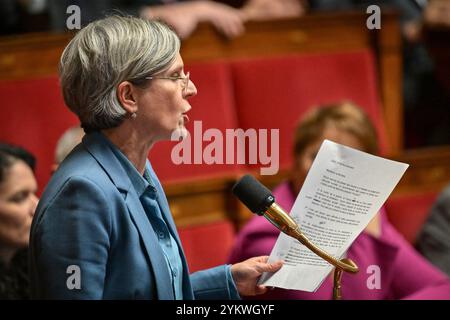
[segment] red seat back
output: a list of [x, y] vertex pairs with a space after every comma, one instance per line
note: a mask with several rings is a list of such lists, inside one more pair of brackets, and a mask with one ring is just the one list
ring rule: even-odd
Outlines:
[[359, 51], [355, 52], [333, 54], [297, 55], [236, 61], [232, 64], [238, 117], [240, 126], [245, 129], [250, 128], [267, 128], [280, 129], [280, 165], [285, 168], [290, 166], [294, 129], [299, 119], [304, 114], [312, 107], [328, 103], [350, 100], [362, 107], [374, 123], [379, 134], [382, 150], [386, 144], [385, 130], [382, 120], [381, 106], [379, 100], [376, 79], [375, 61], [370, 51]]
[[179, 229], [179, 234], [189, 266], [190, 272], [194, 272], [200, 270], [217, 266], [226, 263], [232, 246], [234, 241], [235, 232], [231, 223], [226, 221]]
[[16, 144], [21, 146], [32, 152], [37, 158], [37, 165], [36, 174], [40, 192], [42, 191], [49, 179], [51, 172], [51, 167], [54, 162], [55, 147], [58, 140], [64, 131], [68, 128], [78, 123], [77, 118], [65, 106], [61, 95], [57, 77], [9, 81], [0, 81], [0, 96], [3, 102], [0, 113], [0, 141]]
[[394, 226], [410, 243], [414, 243], [418, 234], [427, 218], [431, 208], [437, 198], [438, 194], [435, 192], [429, 192], [427, 193], [411, 195], [396, 196], [390, 197], [386, 203], [387, 214], [390, 221]]

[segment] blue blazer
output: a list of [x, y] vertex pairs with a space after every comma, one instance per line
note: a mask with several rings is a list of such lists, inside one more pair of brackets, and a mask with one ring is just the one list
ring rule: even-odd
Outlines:
[[[32, 297], [42, 299], [157, 299], [170, 300], [174, 298], [169, 271], [167, 267], [164, 255], [138, 196], [123, 168], [101, 134], [95, 132], [85, 136], [81, 144], [76, 147], [62, 164], [47, 186], [38, 205], [31, 229], [30, 246], [30, 274]], [[188, 268], [177, 231], [164, 193], [157, 177], [150, 166], [151, 179], [156, 182], [160, 207], [167, 224], [179, 247], [183, 265], [183, 299], [230, 299], [239, 297], [226, 265], [188, 275]]]

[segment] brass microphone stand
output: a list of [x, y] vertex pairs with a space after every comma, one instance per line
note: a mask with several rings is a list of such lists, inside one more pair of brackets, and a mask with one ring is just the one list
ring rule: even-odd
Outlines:
[[359, 271], [358, 266], [350, 259], [346, 259], [338, 260], [315, 245], [301, 232], [296, 222], [288, 215], [274, 202], [264, 213], [265, 218], [286, 234], [296, 239], [317, 255], [322, 258], [335, 267], [334, 279], [333, 298], [335, 300], [341, 300], [342, 296], [341, 291], [341, 280], [343, 272], [356, 273]]

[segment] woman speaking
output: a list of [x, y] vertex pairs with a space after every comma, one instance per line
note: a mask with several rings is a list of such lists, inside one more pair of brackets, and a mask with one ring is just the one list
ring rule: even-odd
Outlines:
[[147, 158], [149, 151], [157, 141], [170, 139], [175, 130], [183, 134], [186, 115], [191, 107], [187, 100], [198, 93], [195, 86], [184, 71], [183, 61], [179, 53], [180, 41], [176, 34], [162, 23], [132, 17], [112, 16], [91, 23], [78, 32], [63, 52], [60, 64], [60, 80], [65, 103], [78, 117], [86, 133], [82, 143], [77, 146], [60, 166], [45, 189], [33, 220], [30, 242], [31, 292], [34, 299], [231, 299], [263, 293], [267, 288], [255, 284], [263, 271], [273, 272], [281, 268], [281, 262], [268, 265], [266, 256], [253, 258], [233, 265], [225, 265], [189, 275], [186, 261], [163, 189]]

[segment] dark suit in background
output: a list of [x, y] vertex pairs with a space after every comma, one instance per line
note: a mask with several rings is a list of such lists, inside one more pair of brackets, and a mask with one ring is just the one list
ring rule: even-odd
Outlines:
[[450, 186], [448, 186], [440, 196], [431, 211], [430, 215], [417, 239], [417, 249], [430, 261], [450, 276]]

